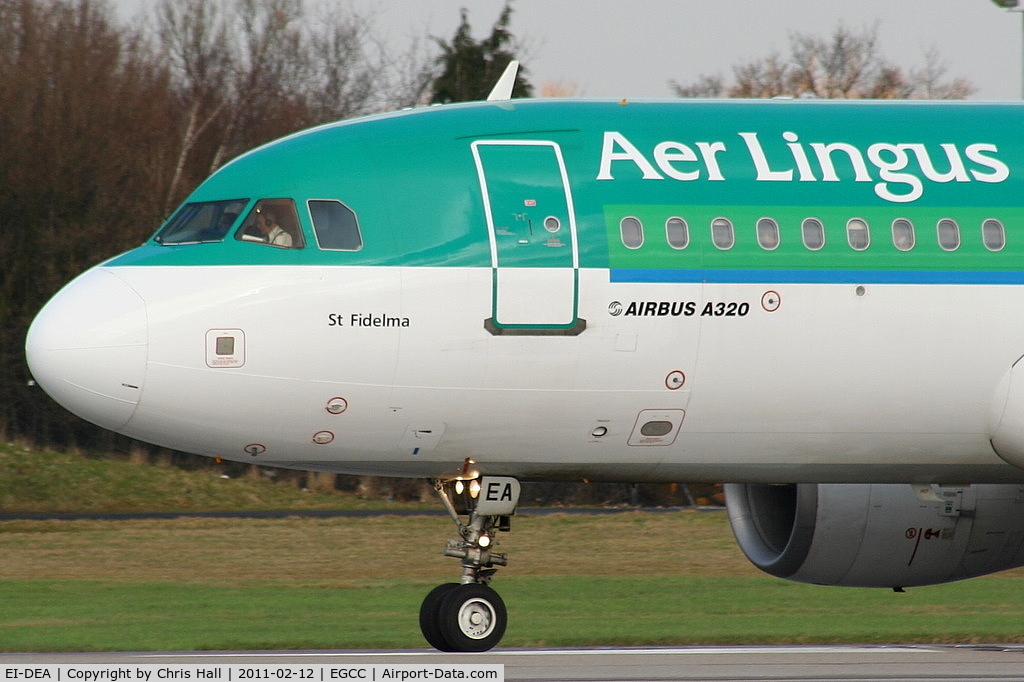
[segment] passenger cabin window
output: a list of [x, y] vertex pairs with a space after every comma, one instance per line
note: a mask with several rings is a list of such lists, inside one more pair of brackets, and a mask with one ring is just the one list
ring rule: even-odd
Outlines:
[[824, 227], [821, 221], [815, 218], [808, 218], [803, 220], [801, 226], [803, 243], [808, 250], [815, 251], [819, 250], [824, 247], [825, 241]]
[[937, 226], [937, 231], [939, 244], [942, 249], [948, 251], [953, 251], [959, 248], [960, 244], [960, 233], [958, 224], [954, 220], [946, 218], [938, 221]]
[[639, 219], [632, 217], [625, 217], [620, 222], [620, 233], [622, 242], [628, 249], [638, 249], [643, 245], [644, 241], [643, 226]]
[[870, 236], [868, 224], [862, 219], [856, 218], [847, 221], [847, 234], [848, 242], [851, 248], [858, 251], [866, 250], [870, 244]]
[[682, 218], [676, 217], [671, 217], [666, 222], [665, 228], [667, 241], [671, 248], [679, 250], [687, 248], [689, 241], [688, 224]]
[[756, 226], [757, 240], [760, 247], [766, 250], [774, 250], [779, 246], [780, 242], [779, 226], [775, 220], [770, 218], [762, 218], [757, 221]]
[[279, 248], [297, 249], [304, 247], [304, 240], [299, 225], [294, 201], [290, 199], [264, 199], [257, 202], [236, 234], [236, 240], [265, 244]]
[[230, 200], [188, 203], [181, 207], [155, 237], [157, 242], [166, 245], [213, 242], [222, 241], [248, 203], [249, 199], [234, 199]]
[[338, 200], [309, 200], [308, 206], [317, 241], [320, 249], [326, 250], [359, 251], [363, 245], [356, 215], [353, 211]]
[[729, 220], [725, 218], [720, 217], [713, 220], [711, 224], [712, 241], [715, 247], [721, 250], [727, 250], [732, 248], [735, 242], [734, 229], [733, 223]]
[[892, 222], [892, 236], [894, 247], [901, 251], [910, 251], [915, 245], [915, 232], [913, 224], [910, 220], [903, 218], [898, 218]]
[[986, 248], [991, 251], [999, 251], [1003, 249], [1005, 245], [1005, 229], [1001, 221], [994, 219], [986, 219], [982, 225], [982, 230], [983, 242]]

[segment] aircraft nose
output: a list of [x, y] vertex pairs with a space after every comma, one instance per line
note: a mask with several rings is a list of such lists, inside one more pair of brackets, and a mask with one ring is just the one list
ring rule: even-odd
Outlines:
[[33, 378], [54, 400], [73, 413], [104, 428], [119, 430], [129, 422], [141, 397], [146, 367], [148, 336], [146, 311], [143, 299], [119, 277], [104, 269], [93, 269], [80, 276], [55, 295], [36, 316], [29, 329], [26, 339], [26, 356]]

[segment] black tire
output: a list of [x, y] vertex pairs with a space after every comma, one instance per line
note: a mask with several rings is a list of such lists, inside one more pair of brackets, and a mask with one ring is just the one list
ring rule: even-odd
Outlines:
[[459, 587], [460, 583], [447, 583], [438, 586], [428, 593], [421, 605], [419, 616], [419, 620], [421, 631], [425, 639], [431, 646], [440, 651], [454, 651], [444, 638], [439, 624], [440, 620], [439, 616], [441, 605], [445, 597], [453, 590]]
[[449, 591], [444, 597], [438, 612], [438, 623], [442, 639], [450, 647], [449, 651], [468, 652], [480, 652], [487, 651], [497, 645], [503, 636], [507, 625], [507, 610], [500, 596], [490, 587], [480, 584], [466, 584]]

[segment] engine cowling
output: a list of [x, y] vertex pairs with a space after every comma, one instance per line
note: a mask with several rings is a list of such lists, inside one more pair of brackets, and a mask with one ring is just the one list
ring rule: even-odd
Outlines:
[[899, 588], [941, 583], [973, 577], [1024, 565], [1024, 485], [975, 485], [967, 487], [912, 486], [908, 484], [730, 484], [725, 486], [727, 508], [732, 529], [742, 550], [753, 564], [769, 574], [795, 581], [826, 585]]

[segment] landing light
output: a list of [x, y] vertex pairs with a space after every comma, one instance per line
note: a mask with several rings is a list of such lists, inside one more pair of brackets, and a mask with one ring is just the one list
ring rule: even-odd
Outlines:
[[460, 480], [457, 480], [454, 487], [456, 495], [462, 495], [465, 489], [464, 483]]
[[481, 488], [480, 483], [478, 479], [474, 479], [469, 483], [469, 488], [470, 496], [475, 499], [479, 495]]

